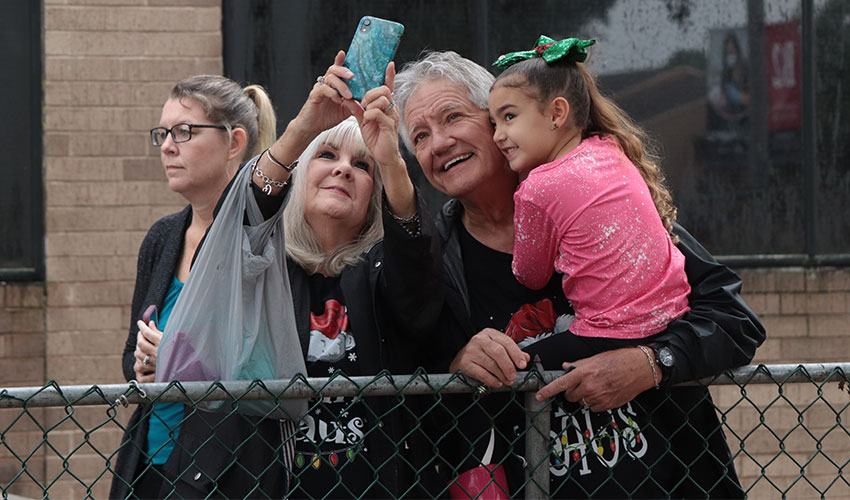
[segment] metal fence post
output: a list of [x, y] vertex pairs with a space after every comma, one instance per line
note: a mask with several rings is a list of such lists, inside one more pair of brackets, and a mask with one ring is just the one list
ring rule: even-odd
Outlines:
[[535, 392], [526, 392], [525, 397], [526, 419], [526, 426], [528, 430], [526, 434], [526, 478], [525, 499], [538, 499], [549, 498], [549, 484], [550, 480], [549, 461], [549, 440], [551, 417], [551, 399], [540, 403], [535, 398]]

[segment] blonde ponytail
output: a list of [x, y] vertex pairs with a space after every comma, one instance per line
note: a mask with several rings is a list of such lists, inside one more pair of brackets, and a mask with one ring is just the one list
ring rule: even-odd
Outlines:
[[276, 115], [271, 101], [268, 95], [261, 85], [251, 85], [244, 88], [244, 92], [255, 105], [258, 111], [257, 119], [258, 127], [258, 136], [252, 151], [250, 151], [248, 156], [252, 157], [261, 153], [270, 146], [277, 140], [276, 125]]
[[197, 101], [202, 105], [206, 117], [213, 123], [227, 125], [230, 129], [241, 128], [246, 131], [248, 140], [241, 160], [245, 160], [262, 152], [276, 140], [276, 120], [274, 110], [268, 95], [261, 86], [251, 85], [245, 88], [228, 78], [218, 75], [197, 75], [185, 79], [175, 85], [169, 96], [176, 99], [189, 98]]

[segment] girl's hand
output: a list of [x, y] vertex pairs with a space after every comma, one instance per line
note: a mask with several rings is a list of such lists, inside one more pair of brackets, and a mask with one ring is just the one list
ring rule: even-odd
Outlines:
[[137, 323], [139, 330], [137, 334], [137, 343], [134, 355], [135, 359], [134, 370], [137, 382], [142, 383], [155, 382], [155, 375], [158, 347], [162, 338], [162, 332], [158, 330], [153, 319], [147, 324], [140, 320]]

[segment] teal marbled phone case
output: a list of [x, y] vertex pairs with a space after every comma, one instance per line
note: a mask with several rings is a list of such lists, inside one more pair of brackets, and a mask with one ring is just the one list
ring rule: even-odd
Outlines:
[[364, 16], [360, 21], [346, 55], [344, 66], [348, 68], [354, 73], [354, 77], [348, 80], [347, 84], [355, 99], [361, 100], [367, 91], [383, 84], [387, 65], [393, 58], [401, 38], [404, 28], [402, 24], [370, 16]]

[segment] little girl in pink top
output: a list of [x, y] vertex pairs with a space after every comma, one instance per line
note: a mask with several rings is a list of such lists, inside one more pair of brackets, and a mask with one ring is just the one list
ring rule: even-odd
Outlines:
[[585, 48], [595, 42], [570, 39], [557, 42], [542, 36], [534, 50], [501, 56], [495, 65], [507, 67], [491, 88], [488, 105], [495, 128], [494, 139], [522, 181], [515, 194], [513, 273], [522, 284], [533, 289], [542, 288], [556, 271], [563, 274], [562, 285], [565, 296], [572, 302], [576, 317], [568, 329], [577, 336], [622, 339], [641, 339], [659, 332], [689, 309], [687, 297], [690, 289], [684, 269], [684, 259], [670, 236], [676, 213], [658, 167], [644, 150], [642, 131], [610, 100], [600, 95], [593, 78], [582, 65], [587, 56]]

